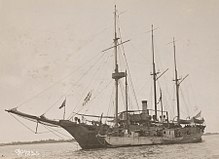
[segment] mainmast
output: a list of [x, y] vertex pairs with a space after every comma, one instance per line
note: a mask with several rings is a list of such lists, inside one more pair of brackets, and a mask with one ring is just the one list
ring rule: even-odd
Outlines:
[[157, 85], [156, 87], [157, 75], [155, 63], [154, 47], [154, 37], [153, 33], [154, 29], [152, 24], [152, 31], [151, 29], [152, 35], [152, 58], [153, 72], [151, 75], [153, 75], [154, 92], [154, 100], [155, 114], [155, 120], [157, 120], [157, 91], [156, 93], [157, 89], [156, 91]]
[[180, 85], [177, 72], [176, 57], [176, 51], [175, 40], [173, 37], [173, 42], [174, 56], [174, 63], [175, 73], [175, 77], [174, 82], [175, 80], [176, 94], [176, 98], [177, 112], [177, 122], [179, 123], [180, 118], [180, 114], [179, 99], [179, 85]]
[[115, 64], [115, 68], [114, 72], [115, 71], [112, 75], [112, 77], [115, 81], [115, 91], [116, 89], [115, 98], [115, 126], [118, 126], [118, 85], [119, 79], [125, 77], [126, 75], [126, 73], [124, 72], [119, 72], [119, 68], [117, 58], [117, 50], [119, 37], [118, 39], [117, 34], [117, 11], [116, 6], [115, 4], [114, 20], [114, 27], [115, 31], [114, 36], [114, 48]]

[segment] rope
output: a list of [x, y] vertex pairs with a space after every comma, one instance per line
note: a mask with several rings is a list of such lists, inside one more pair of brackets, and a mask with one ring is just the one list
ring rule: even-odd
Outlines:
[[92, 100], [89, 101], [92, 101], [100, 95], [112, 82], [112, 79], [103, 89], [99, 91], [99, 93], [95, 96], [94, 97]]
[[64, 139], [63, 137], [50, 130], [49, 128], [43, 125], [44, 129], [45, 128], [53, 134], [58, 137]]
[[121, 81], [119, 81], [120, 90], [122, 97], [123, 105], [125, 109], [126, 105], [125, 107], [126, 104], [125, 101], [124, 92], [124, 88], [122, 84], [121, 85]]
[[151, 83], [150, 84], [151, 88], [150, 86], [150, 104], [152, 109], [152, 105], [153, 101], [152, 103], [153, 99], [153, 87], [152, 82], [154, 81], [150, 80]]
[[[113, 96], [115, 88], [116, 87], [112, 87], [112, 90], [110, 98], [109, 106], [107, 111], [107, 115], [109, 115], [110, 107], [111, 109], [110, 104], [114, 105], [113, 104], [112, 99], [113, 101]], [[111, 102], [112, 102], [112, 103], [111, 104]]]
[[[92, 66], [91, 64], [91, 68], [90, 66], [89, 69], [81, 75], [81, 77], [74, 83], [76, 84], [91, 70], [98, 62], [104, 55], [103, 53], [95, 62]], [[44, 113], [44, 114], [48, 112], [50, 110], [55, 106], [56, 106], [56, 102], [57, 104], [64, 96], [66, 96], [68, 91], [72, 89], [72, 87], [71, 87], [65, 91], [64, 95], [60, 97], [57, 101], [55, 101], [55, 103], [50, 106]]]
[[[79, 69], [88, 64], [92, 61], [97, 57], [98, 57], [100, 53], [101, 53], [103, 52], [99, 52], [98, 54], [90, 59], [82, 65], [77, 67], [75, 70], [65, 76], [59, 80], [55, 82], [48, 87], [44, 89], [35, 95], [30, 98], [26, 100], [20, 104], [19, 104], [18, 108], [19, 107], [25, 106], [23, 105], [35, 98], [42, 94], [46, 91], [54, 86], [59, 83], [66, 79], [74, 73]], [[102, 53], [101, 57], [103, 55]]]
[[[131, 85], [135, 100], [136, 100], [136, 103], [139, 110], [138, 100], [137, 99], [136, 92], [135, 91], [133, 82], [130, 70], [127, 58], [125, 52], [124, 45], [123, 44], [121, 45], [123, 52], [123, 54], [125, 61], [128, 71], [128, 73], [130, 77], [130, 81]], [[119, 27], [119, 32], [121, 43], [122, 43], [121, 29]]]
[[[73, 138], [72, 137], [63, 133], [59, 132], [59, 130], [55, 130], [52, 128], [50, 128], [51, 130], [59, 134], [69, 138], [69, 137]], [[48, 126], [47, 128], [49, 129]], [[63, 130], [63, 129], [62, 128], [62, 130]], [[60, 131], [61, 131], [61, 130], [60, 129]]]
[[[49, 132], [43, 131], [45, 132], [39, 132], [36, 134], [41, 134], [48, 133], [50, 132], [59, 137], [63, 139], [65, 139], [59, 135], [58, 135], [53, 132], [56, 132], [66, 137], [70, 137], [62, 133], [57, 130], [55, 130], [51, 131], [48, 127], [43, 124], [39, 122], [39, 124], [40, 124], [45, 128], [48, 130], [49, 130]], [[35, 134], [37, 133], [29, 127], [17, 118], [13, 115], [11, 113], [10, 115], [22, 125], [33, 133]]]
[[[104, 67], [102, 64], [101, 63], [97, 70], [93, 75], [89, 83], [88, 84], [88, 85], [84, 90], [82, 94], [86, 95], [85, 94], [86, 91], [86, 94], [89, 86], [93, 86], [97, 84], [95, 82], [97, 81], [92, 79], [96, 78], [94, 77], [99, 75], [101, 71], [100, 72], [101, 67], [103, 71], [105, 65], [106, 65], [107, 60], [108, 62], [109, 57], [109, 55], [104, 63], [104, 61], [103, 60]], [[80, 100], [81, 103], [83, 99], [83, 96]], [[102, 80], [99, 85], [102, 85], [100, 84], [104, 81]], [[94, 80], [94, 84], [93, 82]]]
[[[187, 102], [186, 101], [183, 93], [181, 88], [180, 87], [180, 92], [185, 105], [187, 115], [190, 116], [190, 115]], [[185, 112], [184, 111], [184, 113], [185, 113]]]
[[[85, 44], [82, 45], [83, 47], [90, 44], [90, 43], [94, 41], [96, 37], [97, 37], [103, 33], [111, 27], [109, 26], [106, 27], [92, 35], [91, 36], [89, 39], [88, 37], [89, 41], [88, 39], [86, 43], [85, 41]], [[82, 49], [82, 47], [81, 46], [77, 47], [81, 49], [76, 49], [77, 51]], [[69, 59], [74, 55], [72, 54], [67, 58]], [[74, 57], [77, 58], [78, 58], [78, 56]], [[79, 53], [78, 55], [80, 55]]]
[[64, 96], [62, 96], [52, 104], [43, 114], [45, 114], [55, 106], [57, 102], [58, 103]]
[[173, 89], [173, 94], [172, 98], [173, 96], [172, 105], [173, 109], [172, 110], [172, 115], [175, 116], [176, 106], [176, 101], [175, 103], [176, 99], [175, 94], [176, 94], [176, 90], [174, 85], [172, 85], [173, 87], [172, 91]]
[[[90, 67], [88, 71], [86, 71], [86, 73], [90, 70], [92, 69], [103, 56], [104, 54], [105, 56], [105, 53], [101, 56], [102, 57], [98, 59], [98, 61], [96, 61], [96, 63]], [[72, 115], [77, 107], [78, 107], [79, 104], [77, 104], [77, 105], [73, 110], [70, 116], [73, 116]], [[82, 96], [78, 103], [80, 103], [83, 99], [83, 98]], [[82, 94], [85, 94], [85, 92], [84, 90]], [[81, 78], [77, 81], [79, 81], [83, 78]], [[93, 76], [92, 76], [93, 78], [95, 77]], [[69, 117], [71, 118], [73, 117]], [[85, 75], [85, 74], [84, 73], [84, 75]], [[92, 80], [91, 79], [91, 81], [92, 81]], [[91, 82], [90, 81], [90, 83], [91, 83]], [[87, 88], [88, 88], [88, 87], [87, 86]]]
[[[90, 100], [90, 102], [92, 101], [96, 98], [103, 92], [104, 89], [106, 89], [113, 82], [111, 81], [96, 96], [94, 96], [94, 98]], [[71, 114], [68, 119], [70, 119], [73, 118], [75, 116], [73, 115], [74, 114], [74, 111]], [[82, 111], [85, 107], [83, 107], [75, 113], [77, 114], [78, 112]], [[75, 110], [75, 109], [74, 109]]]
[[35, 131], [34, 131], [22, 122], [14, 116], [15, 115], [9, 114], [15, 119], [26, 128], [32, 132], [33, 133], [35, 133]]

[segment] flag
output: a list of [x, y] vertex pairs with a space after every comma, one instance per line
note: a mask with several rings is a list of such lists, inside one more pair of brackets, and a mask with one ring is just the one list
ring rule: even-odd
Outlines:
[[64, 107], [65, 107], [66, 103], [66, 98], [62, 103], [60, 107], [58, 108], [60, 109]]
[[91, 90], [84, 99], [84, 101], [82, 105], [83, 105], [83, 106], [87, 104], [87, 103], [91, 98], [92, 94]]
[[198, 118], [201, 117], [201, 111], [195, 115], [194, 118]]

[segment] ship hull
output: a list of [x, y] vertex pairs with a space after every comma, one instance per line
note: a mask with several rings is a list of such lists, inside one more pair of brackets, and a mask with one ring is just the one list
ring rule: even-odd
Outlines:
[[132, 146], [150, 145], [165, 144], [175, 144], [186, 143], [190, 143], [201, 142], [202, 140], [201, 135], [196, 135], [196, 136], [184, 138], [173, 138], [173, 139], [162, 137], [127, 137], [110, 137], [106, 139], [106, 142], [110, 144], [112, 146], [110, 147], [115, 147]]
[[63, 121], [62, 121], [60, 126], [64, 128], [78, 143], [81, 147], [82, 149], [86, 149], [101, 148], [107, 147], [109, 146], [106, 142], [104, 145], [101, 143], [104, 143], [104, 139], [101, 139], [97, 138], [98, 131], [98, 127], [96, 126], [92, 126], [84, 124], [78, 124], [73, 122]]
[[102, 135], [99, 134], [99, 127], [97, 126], [83, 124], [79, 124], [70, 122], [67, 124], [62, 124], [62, 126], [66, 131], [72, 135], [77, 142], [78, 142], [82, 149], [86, 149], [105, 148], [119, 147], [136, 146], [150, 145], [165, 144], [173, 144], [190, 143], [201, 142], [203, 133], [201, 129], [196, 127], [192, 128], [182, 128], [178, 130], [182, 132], [184, 131], [185, 132], [189, 130], [193, 132], [192, 134], [184, 134], [181, 136], [177, 137], [176, 138], [174, 133], [170, 133], [176, 130], [172, 129], [168, 129], [169, 131], [167, 135], [161, 136], [139, 136], [135, 133], [131, 134], [127, 134], [122, 136]]

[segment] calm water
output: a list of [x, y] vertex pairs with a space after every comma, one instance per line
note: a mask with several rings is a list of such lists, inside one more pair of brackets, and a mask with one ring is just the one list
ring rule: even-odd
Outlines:
[[123, 159], [132, 159], [136, 158], [155, 159], [211, 159], [219, 159], [219, 135], [214, 135], [210, 136], [204, 136], [202, 143], [183, 144], [167, 145], [144, 146], [136, 147], [114, 148], [107, 149], [89, 150], [81, 150], [77, 143], [62, 143], [44, 144], [22, 145], [4, 146], [0, 146], [0, 159], [78, 159], [112, 159], [116, 158]]

